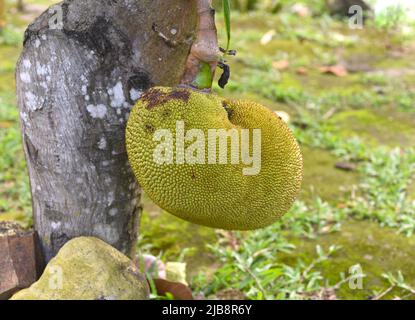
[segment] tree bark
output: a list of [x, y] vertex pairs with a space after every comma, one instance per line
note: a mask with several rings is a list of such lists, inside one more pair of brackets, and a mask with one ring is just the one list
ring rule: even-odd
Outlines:
[[[179, 83], [185, 71], [187, 57], [197, 33], [198, 17], [195, 0], [66, 0], [41, 15], [26, 31], [23, 50], [16, 71], [17, 92], [24, 148], [30, 178], [33, 206], [34, 226], [39, 235], [44, 258], [48, 262], [69, 239], [79, 236], [96, 236], [130, 256], [133, 254], [141, 210], [139, 201], [140, 191], [128, 162], [124, 139], [126, 121], [133, 105], [144, 90], [153, 85], [173, 86]], [[59, 28], [59, 12], [62, 12], [63, 24]]]
[[20, 12], [24, 12], [25, 8], [25, 5], [23, 0], [17, 0], [17, 10]]

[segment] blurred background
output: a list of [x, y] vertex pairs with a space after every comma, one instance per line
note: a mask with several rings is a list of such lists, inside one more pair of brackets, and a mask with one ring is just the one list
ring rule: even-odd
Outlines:
[[[415, 7], [414, 1], [290, 0], [233, 0], [232, 5], [232, 47], [238, 54], [227, 59], [231, 69], [231, 80], [224, 91], [215, 85], [214, 90], [224, 96], [251, 99], [262, 103], [280, 114], [290, 125], [301, 145], [305, 163], [304, 182], [300, 198], [281, 221], [265, 229], [248, 232], [228, 232], [192, 225], [163, 212], [144, 195], [144, 210], [138, 247], [140, 253], [152, 255], [164, 262], [177, 262], [182, 276], [197, 296], [222, 299], [415, 299], [415, 184], [413, 180], [415, 172]], [[32, 223], [29, 184], [21, 142], [15, 96], [14, 70], [22, 45], [23, 32], [29, 23], [56, 1], [42, 0], [0, 0], [0, 220], [15, 220], [29, 228]], [[214, 1], [220, 42], [224, 48], [226, 39], [220, 1]], [[348, 10], [352, 4], [359, 4], [363, 11], [362, 17]]]

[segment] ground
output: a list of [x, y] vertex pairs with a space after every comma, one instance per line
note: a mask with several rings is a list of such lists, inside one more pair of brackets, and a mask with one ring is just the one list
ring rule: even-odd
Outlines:
[[[346, 21], [338, 21], [327, 16], [301, 17], [289, 12], [278, 14], [255, 12], [242, 14], [234, 12], [232, 19], [232, 49], [238, 50], [237, 57], [228, 57], [231, 67], [231, 80], [224, 91], [215, 85], [214, 91], [224, 96], [256, 100], [276, 111], [286, 111], [290, 116], [290, 125], [300, 143], [304, 157], [304, 182], [300, 198], [290, 212], [278, 223], [265, 229], [251, 232], [224, 232], [190, 224], [164, 212], [144, 196], [143, 203], [144, 209], [139, 250], [159, 255], [163, 260], [188, 262], [188, 281], [195, 294], [212, 297], [230, 296], [256, 299], [323, 298], [372, 299], [415, 299], [414, 251], [415, 247], [415, 185], [412, 181], [415, 170], [415, 109], [415, 38], [404, 30], [386, 29], [370, 23], [361, 30], [349, 29]], [[26, 13], [8, 15], [8, 28], [0, 36], [0, 178], [0, 220], [12, 219], [31, 226], [30, 192], [19, 132], [18, 115], [15, 105], [14, 69], [21, 46], [21, 40], [25, 25], [51, 1], [32, 1]], [[323, 73], [320, 67], [340, 65], [348, 70], [347, 74]], [[224, 27], [219, 13], [218, 24], [221, 43], [225, 43]], [[356, 278], [353, 270], [361, 270], [365, 278]], [[261, 41], [266, 33], [274, 34], [269, 41]]]

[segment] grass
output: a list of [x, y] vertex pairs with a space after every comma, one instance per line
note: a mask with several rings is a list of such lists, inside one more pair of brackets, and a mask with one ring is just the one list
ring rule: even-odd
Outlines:
[[16, 105], [14, 77], [14, 68], [20, 51], [24, 28], [20, 25], [10, 23], [0, 33], [0, 143], [0, 211], [0, 220], [16, 220], [27, 226], [31, 225], [31, 205], [29, 181], [21, 142], [19, 121], [18, 120], [18, 111]]
[[[415, 149], [404, 148], [400, 145], [413, 146], [415, 141], [412, 133], [414, 114], [414, 90], [409, 81], [399, 75], [390, 78], [385, 70], [391, 67], [411, 68], [412, 51], [393, 64], [379, 63], [379, 73], [359, 72], [343, 78], [335, 78], [315, 72], [315, 56], [340, 47], [353, 53], [358, 45], [362, 51], [370, 47], [376, 48], [379, 61], [387, 60], [388, 53], [383, 46], [389, 40], [373, 29], [369, 38], [360, 32], [358, 42], [350, 41], [346, 46], [328, 38], [308, 37], [303, 34], [318, 31], [309, 26], [300, 33], [307, 43], [299, 44], [289, 31], [278, 35], [266, 49], [255, 43], [260, 38], [252, 29], [236, 44], [243, 44], [235, 61], [232, 81], [225, 93], [235, 96], [245, 96], [247, 91], [262, 99], [271, 100], [270, 106], [280, 103], [290, 107], [290, 113], [293, 117], [292, 127], [304, 150], [311, 149], [324, 160], [326, 150], [339, 160], [353, 162], [357, 165], [359, 180], [351, 179], [352, 184], [346, 193], [328, 201], [321, 200], [327, 193], [310, 193], [304, 202], [298, 202], [281, 221], [265, 229], [247, 233], [233, 233], [219, 236], [218, 243], [209, 247], [222, 264], [209, 278], [203, 272], [193, 280], [193, 287], [207, 296], [213, 296], [230, 287], [242, 292], [250, 299], [311, 299], [315, 298], [382, 299], [401, 298], [414, 299], [415, 280], [410, 265], [414, 262], [410, 254], [399, 256], [397, 263], [389, 259], [380, 244], [395, 247], [394, 255], [414, 248], [413, 236], [415, 225], [415, 203], [409, 191], [415, 172]], [[295, 67], [280, 73], [272, 69], [270, 60], [281, 57], [281, 51], [285, 51], [291, 65], [307, 67], [308, 75], [305, 79], [295, 74]], [[359, 280], [348, 273], [349, 268], [362, 263], [369, 274], [364, 290], [350, 290], [348, 283]], [[355, 235], [372, 230], [379, 240], [379, 250], [369, 246], [368, 239], [360, 237], [355, 247], [344, 241], [343, 229]], [[328, 171], [333, 173], [337, 188], [347, 181], [331, 168], [321, 169], [322, 177]], [[378, 260], [366, 265], [363, 257], [368, 249]], [[305, 164], [311, 170], [318, 170], [316, 160]], [[342, 30], [336, 22], [329, 22], [329, 29]], [[337, 62], [335, 57], [323, 58], [323, 63]], [[353, 258], [345, 260], [343, 252], [348, 252]], [[334, 188], [329, 179], [325, 179], [330, 190]], [[313, 42], [313, 50], [309, 51], [307, 42]], [[242, 18], [244, 25], [249, 25], [246, 17]], [[253, 25], [256, 18], [255, 14], [250, 18]], [[329, 265], [337, 265], [342, 267], [330, 269]], [[307, 248], [300, 244], [311, 241]], [[309, 184], [319, 184], [316, 179]], [[292, 48], [287, 43], [280, 45], [287, 39]], [[374, 222], [366, 226], [368, 220]], [[390, 270], [383, 269], [381, 263]], [[296, 27], [291, 25], [286, 30]]]

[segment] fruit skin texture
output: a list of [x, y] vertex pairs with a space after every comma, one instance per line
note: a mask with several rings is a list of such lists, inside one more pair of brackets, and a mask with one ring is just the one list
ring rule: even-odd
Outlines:
[[[302, 178], [302, 157], [298, 144], [287, 125], [269, 109], [255, 102], [223, 99], [215, 95], [183, 88], [154, 87], [145, 93], [132, 110], [127, 126], [126, 137], [127, 150], [130, 163], [138, 181], [144, 190], [153, 201], [166, 211], [178, 217], [191, 222], [211, 227], [232, 230], [250, 230], [265, 227], [275, 222], [291, 207], [300, 190]], [[244, 175], [242, 169], [248, 166], [241, 162], [237, 164], [230, 164], [230, 143], [228, 143], [228, 164], [176, 164], [176, 154], [173, 164], [158, 165], [153, 159], [153, 151], [160, 142], [152, 140], [156, 129], [170, 129], [174, 136], [177, 121], [184, 121], [185, 130], [202, 129], [208, 138], [208, 129], [261, 129], [261, 169], [258, 175]], [[208, 148], [206, 143], [205, 153], [207, 158]], [[192, 143], [187, 141], [185, 147]]]

